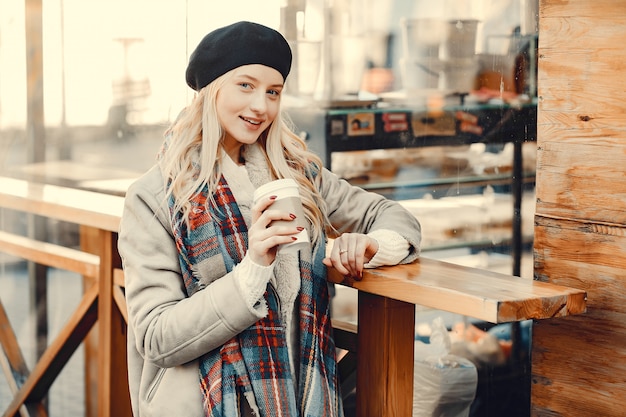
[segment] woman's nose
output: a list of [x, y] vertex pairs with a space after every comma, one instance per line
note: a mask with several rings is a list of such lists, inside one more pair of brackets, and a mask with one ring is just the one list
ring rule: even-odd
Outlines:
[[254, 92], [250, 105], [251, 109], [257, 112], [261, 113], [265, 111], [267, 106], [266, 101], [266, 94], [263, 92]]

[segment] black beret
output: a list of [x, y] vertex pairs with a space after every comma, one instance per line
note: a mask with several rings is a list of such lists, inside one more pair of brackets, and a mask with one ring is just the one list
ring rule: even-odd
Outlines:
[[198, 91], [223, 74], [240, 66], [251, 64], [261, 64], [276, 69], [286, 79], [291, 67], [292, 55], [290, 47], [286, 40], [278, 31], [256, 23], [242, 21], [214, 30], [204, 37], [191, 55], [186, 72], [186, 81], [191, 88]]

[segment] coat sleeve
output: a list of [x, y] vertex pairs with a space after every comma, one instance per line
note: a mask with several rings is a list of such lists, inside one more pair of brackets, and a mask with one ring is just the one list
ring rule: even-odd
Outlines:
[[[357, 233], [369, 233], [375, 230], [391, 230], [396, 232], [408, 241], [410, 247], [408, 254], [400, 263], [410, 263], [419, 256], [421, 239], [421, 227], [418, 219], [398, 203], [375, 193], [366, 191], [359, 187], [353, 186], [325, 168], [321, 170], [320, 192], [327, 205], [329, 219], [337, 235], [348, 232]], [[333, 236], [332, 231], [328, 235]]]
[[219, 346], [258, 320], [265, 313], [248, 307], [241, 294], [232, 272], [214, 281], [191, 297], [187, 297], [182, 278], [177, 248], [171, 231], [160, 173], [157, 168], [150, 171], [128, 189], [120, 228], [118, 245], [125, 273], [129, 325], [134, 331], [137, 350], [142, 357], [160, 367], [169, 367], [181, 365], [195, 359]]

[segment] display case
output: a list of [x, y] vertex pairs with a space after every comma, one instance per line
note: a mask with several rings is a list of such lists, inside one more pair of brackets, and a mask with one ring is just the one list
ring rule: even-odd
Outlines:
[[[322, 157], [325, 166], [354, 184], [401, 202], [419, 218], [425, 228], [436, 232], [425, 235], [424, 252], [463, 247], [476, 249], [509, 248], [512, 259], [512, 273], [519, 276], [523, 245], [532, 241], [532, 227], [522, 228], [522, 213], [532, 214], [536, 128], [536, 103], [465, 103], [462, 97], [456, 97], [450, 102], [438, 104], [402, 105], [375, 102], [336, 108], [302, 107], [288, 107], [287, 112], [310, 148]], [[435, 231], [434, 224], [443, 226]]]

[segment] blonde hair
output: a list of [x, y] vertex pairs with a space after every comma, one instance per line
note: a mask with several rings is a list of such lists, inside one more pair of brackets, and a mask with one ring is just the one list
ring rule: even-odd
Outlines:
[[[222, 173], [219, 158], [221, 154], [224, 133], [217, 116], [216, 101], [218, 91], [232, 75], [232, 71], [221, 76], [199, 91], [190, 104], [177, 118], [166, 132], [166, 148], [161, 157], [161, 167], [166, 185], [166, 199], [174, 198], [173, 211], [182, 213], [182, 218], [188, 225], [191, 208], [191, 201], [206, 185], [208, 189], [207, 204], [216, 204], [213, 197]], [[325, 225], [329, 225], [325, 202], [317, 190], [321, 177], [322, 161], [317, 155], [307, 149], [305, 142], [293, 132], [285, 117], [279, 112], [269, 128], [261, 134], [258, 141], [265, 154], [272, 179], [291, 178], [298, 183], [306, 216], [312, 227], [311, 233], [314, 241], [321, 238]]]

